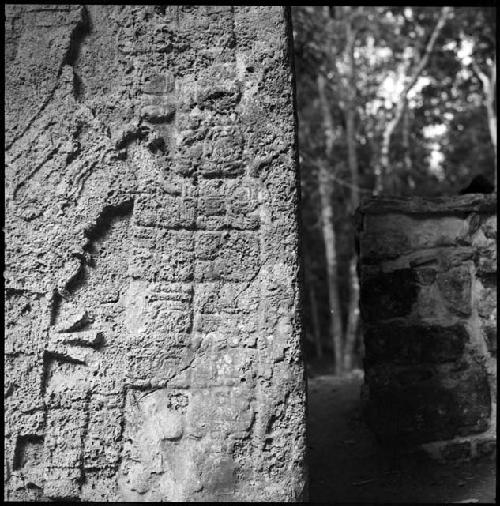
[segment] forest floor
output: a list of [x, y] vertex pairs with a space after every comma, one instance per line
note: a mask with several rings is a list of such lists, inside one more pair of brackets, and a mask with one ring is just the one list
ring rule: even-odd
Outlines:
[[398, 455], [381, 447], [361, 418], [360, 389], [363, 381], [361, 372], [342, 379], [334, 377], [325, 366], [308, 366], [308, 408], [309, 502], [411, 503], [418, 502], [449, 503], [494, 503], [496, 495], [496, 463], [495, 459], [479, 460], [458, 464], [440, 464], [423, 455]]

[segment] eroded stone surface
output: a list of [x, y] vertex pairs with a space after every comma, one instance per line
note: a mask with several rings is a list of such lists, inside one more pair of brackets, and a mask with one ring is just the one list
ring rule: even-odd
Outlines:
[[368, 363], [373, 361], [377, 363], [381, 362], [417, 364], [431, 362], [446, 362], [461, 357], [464, 349], [465, 343], [469, 341], [468, 332], [464, 325], [441, 326], [429, 325], [416, 325], [412, 326], [393, 324], [365, 327], [365, 359]]
[[6, 12], [6, 219], [5, 496], [7, 500], [55, 499], [100, 501], [245, 500], [296, 500], [304, 496], [305, 391], [300, 346], [298, 266], [296, 152], [287, 15], [282, 7], [7, 5]]

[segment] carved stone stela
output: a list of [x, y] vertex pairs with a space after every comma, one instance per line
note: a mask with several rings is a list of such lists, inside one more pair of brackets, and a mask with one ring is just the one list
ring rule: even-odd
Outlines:
[[300, 500], [304, 489], [305, 386], [300, 345], [296, 144], [288, 16], [283, 7], [258, 7], [6, 5], [6, 117], [5, 424], [5, 500], [81, 499], [91, 501]]

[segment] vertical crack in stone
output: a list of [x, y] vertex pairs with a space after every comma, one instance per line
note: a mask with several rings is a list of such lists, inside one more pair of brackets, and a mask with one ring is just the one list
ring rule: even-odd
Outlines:
[[89, 12], [87, 6], [81, 6], [81, 17], [71, 33], [68, 48], [62, 60], [62, 66], [67, 65], [73, 67], [73, 94], [76, 101], [81, 101], [84, 95], [84, 84], [81, 78], [77, 73], [75, 69], [80, 53], [83, 42], [91, 32], [92, 26]]
[[91, 33], [91, 22], [89, 12], [87, 6], [81, 6], [81, 17], [71, 33], [68, 48], [62, 60], [62, 65], [67, 65], [74, 66], [78, 59], [80, 52], [81, 46], [86, 37]]
[[52, 293], [50, 297], [50, 313], [49, 322], [50, 326], [54, 326], [56, 324], [60, 309], [61, 301], [62, 303], [62, 298], [56, 287], [54, 288]]

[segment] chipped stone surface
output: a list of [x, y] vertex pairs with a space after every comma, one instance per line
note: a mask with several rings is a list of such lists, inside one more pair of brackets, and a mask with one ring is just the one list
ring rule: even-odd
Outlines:
[[283, 7], [9, 5], [5, 6], [6, 45], [6, 183], [5, 500], [166, 501], [201, 500], [287, 501], [304, 499], [305, 388], [300, 343], [297, 210], [298, 200], [295, 130], [288, 16]]
[[496, 436], [496, 340], [497, 327], [496, 306], [496, 197], [492, 195], [465, 195], [460, 197], [431, 199], [413, 198], [370, 199], [361, 205], [357, 221], [360, 250], [360, 308], [363, 321], [366, 354], [365, 362], [368, 421], [379, 438], [391, 444], [421, 445], [434, 456], [446, 460], [459, 460], [484, 454], [483, 441], [494, 441]]

